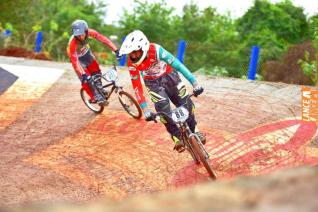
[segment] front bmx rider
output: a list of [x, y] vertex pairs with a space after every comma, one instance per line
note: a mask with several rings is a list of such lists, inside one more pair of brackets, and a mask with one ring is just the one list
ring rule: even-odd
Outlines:
[[[148, 108], [146, 100], [144, 96], [140, 76], [140, 71], [147, 89], [157, 112], [163, 112], [168, 113], [171, 111], [169, 99], [177, 107], [184, 105], [188, 99], [188, 109], [190, 114], [187, 122], [191, 131], [196, 133], [200, 138], [203, 144], [205, 144], [206, 140], [203, 134], [196, 130], [196, 122], [194, 114], [194, 104], [188, 96], [185, 85], [182, 82], [178, 74], [179, 71], [191, 84], [193, 87], [193, 92], [196, 97], [203, 92], [203, 88], [187, 68], [176, 58], [169, 52], [159, 45], [154, 43], [150, 43], [144, 33], [139, 30], [135, 30], [127, 35], [119, 51], [119, 56], [126, 54], [128, 54], [128, 69], [131, 76], [131, 80], [138, 102], [143, 110], [146, 121], [153, 121], [156, 115]], [[167, 130], [170, 134], [175, 144], [174, 149], [182, 153], [185, 149], [181, 137], [180, 131], [175, 123], [170, 123], [162, 117], [160, 117], [160, 121], [164, 124]]]
[[111, 42], [111, 40], [101, 34], [93, 29], [89, 28], [87, 22], [83, 20], [75, 20], [72, 24], [72, 35], [69, 41], [67, 52], [73, 67], [82, 84], [82, 87], [90, 97], [92, 103], [96, 103], [100, 104], [105, 102], [107, 100], [97, 91], [96, 86], [102, 89], [102, 83], [100, 79], [94, 82], [95, 76], [100, 75], [101, 71], [98, 63], [95, 57], [92, 52], [88, 42], [88, 38], [93, 38], [97, 40], [112, 50], [116, 54], [116, 58], [120, 60], [118, 48]]

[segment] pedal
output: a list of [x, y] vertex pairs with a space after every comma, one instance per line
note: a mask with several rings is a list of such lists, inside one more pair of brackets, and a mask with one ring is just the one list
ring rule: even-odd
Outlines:
[[109, 101], [105, 100], [104, 102], [99, 103], [99, 105], [104, 106], [108, 106], [109, 105]]

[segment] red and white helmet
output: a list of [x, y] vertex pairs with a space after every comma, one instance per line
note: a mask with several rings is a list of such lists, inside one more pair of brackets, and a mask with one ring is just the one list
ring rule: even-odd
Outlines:
[[142, 31], [139, 30], [135, 30], [127, 35], [119, 51], [120, 56], [121, 55], [128, 54], [134, 51], [136, 51], [140, 49], [143, 51], [142, 55], [138, 60], [133, 62], [135, 65], [139, 65], [145, 58], [148, 52], [150, 44], [147, 38]]

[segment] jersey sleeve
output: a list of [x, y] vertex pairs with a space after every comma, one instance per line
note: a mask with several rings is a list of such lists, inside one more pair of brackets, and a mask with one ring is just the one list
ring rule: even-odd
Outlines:
[[77, 45], [75, 40], [74, 37], [72, 37], [68, 44], [67, 53], [70, 59], [72, 65], [78, 77], [79, 77], [85, 72], [79, 63], [78, 58], [76, 52]]
[[88, 32], [89, 37], [95, 38], [97, 40], [107, 46], [113, 51], [116, 51], [118, 49], [112, 42], [112, 41], [105, 36], [96, 31], [92, 29], [89, 29]]
[[146, 108], [147, 107], [147, 103], [146, 99], [144, 95], [143, 89], [141, 81], [141, 76], [138, 69], [130, 64], [128, 60], [128, 68], [130, 75], [133, 88], [138, 102], [142, 109]]
[[196, 81], [196, 79], [195, 77], [184, 64], [183, 64], [169, 52], [162, 47], [158, 45], [159, 53], [159, 59], [165, 62], [179, 72], [192, 84]]

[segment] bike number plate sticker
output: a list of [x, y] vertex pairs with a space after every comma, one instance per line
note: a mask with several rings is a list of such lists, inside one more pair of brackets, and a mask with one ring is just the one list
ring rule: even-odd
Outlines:
[[180, 107], [175, 109], [172, 111], [171, 117], [174, 122], [184, 122], [188, 119], [189, 115], [189, 114], [188, 110], [184, 107]]
[[117, 73], [114, 69], [110, 69], [106, 71], [104, 77], [105, 75], [106, 80], [110, 82], [116, 81], [117, 77]]

